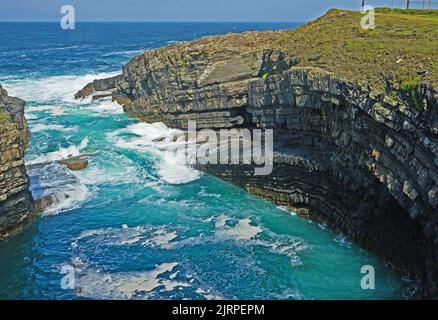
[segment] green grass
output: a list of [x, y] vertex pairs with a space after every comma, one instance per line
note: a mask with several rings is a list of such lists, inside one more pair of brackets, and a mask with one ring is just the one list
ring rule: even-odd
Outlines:
[[10, 120], [10, 118], [6, 115], [0, 112], [0, 123], [5, 122], [9, 122]]
[[393, 8], [395, 9], [387, 8], [376, 8], [375, 11], [376, 13], [395, 14], [403, 15], [420, 17], [434, 19], [438, 19], [438, 10], [431, 10], [409, 9], [405, 9]]
[[[303, 26], [286, 32], [276, 44], [276, 47], [294, 56], [298, 57], [300, 62], [299, 66], [306, 66], [319, 67], [338, 74], [352, 81], [370, 83], [377, 88], [387, 89], [389, 83], [400, 83], [404, 79], [415, 79], [419, 73], [425, 74], [424, 79], [429, 81], [438, 87], [438, 11], [408, 10], [397, 9], [392, 12], [389, 8], [376, 9], [376, 28], [372, 30], [362, 30], [360, 22], [364, 15], [359, 12], [333, 9], [323, 16]], [[315, 55], [322, 56], [318, 61], [309, 61], [309, 57]]]
[[415, 78], [411, 79], [403, 79], [400, 88], [404, 91], [409, 91], [418, 89], [418, 87], [422, 80], [422, 77], [420, 76], [416, 76]]
[[[1, 105], [0, 107], [0, 123], [8, 122], [12, 121], [11, 120], [8, 113], [4, 109]], [[1, 86], [0, 88], [1, 90]]]
[[421, 103], [419, 98], [418, 97], [418, 88], [422, 80], [422, 76], [416, 76], [415, 78], [411, 79], [403, 79], [400, 86], [400, 89], [411, 96], [414, 107], [419, 111], [422, 109]]

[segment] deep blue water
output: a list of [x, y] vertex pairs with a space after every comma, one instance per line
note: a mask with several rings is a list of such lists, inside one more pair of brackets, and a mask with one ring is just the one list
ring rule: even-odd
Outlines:
[[[223, 298], [234, 299], [387, 299], [404, 297], [408, 284], [377, 259], [321, 225], [306, 221], [287, 210], [247, 194], [242, 190], [213, 177], [176, 164], [164, 156], [151, 140], [170, 130], [160, 124], [143, 124], [126, 116], [117, 104], [110, 102], [74, 101], [73, 94], [89, 81], [117, 73], [129, 59], [145, 50], [161, 47], [176, 41], [185, 41], [209, 35], [258, 30], [288, 29], [297, 26], [292, 23], [79, 23], [75, 31], [62, 31], [57, 23], [0, 23], [0, 82], [10, 93], [27, 100], [26, 115], [30, 123], [31, 139], [26, 159], [28, 165], [50, 162], [49, 165], [29, 167], [34, 197], [53, 192], [61, 202], [19, 233], [0, 244], [0, 299], [17, 299], [147, 298], [152, 299], [180, 298], [195, 299]], [[96, 153], [87, 169], [73, 173], [52, 161], [85, 152]], [[373, 265], [376, 271], [376, 290], [362, 290], [360, 268], [365, 265]], [[74, 269], [76, 291], [61, 286], [62, 268], [68, 266]]]

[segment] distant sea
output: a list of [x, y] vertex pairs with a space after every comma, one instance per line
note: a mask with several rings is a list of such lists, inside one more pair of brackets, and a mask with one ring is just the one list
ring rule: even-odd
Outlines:
[[[152, 140], [170, 130], [162, 124], [144, 124], [126, 116], [119, 105], [110, 101], [74, 101], [73, 94], [91, 80], [118, 74], [124, 64], [144, 51], [209, 35], [217, 35], [235, 32], [290, 29], [299, 25], [295, 23], [253, 23], [228, 22], [224, 23], [77, 23], [76, 30], [62, 31], [57, 23], [0, 23], [0, 82], [11, 94], [27, 100], [26, 113], [31, 133], [30, 146], [26, 156], [34, 197], [49, 193], [55, 194], [60, 202], [19, 233], [0, 244], [0, 299], [214, 299], [387, 299], [405, 297], [408, 284], [376, 258], [321, 225], [304, 220], [291, 211], [255, 197], [214, 177], [174, 163], [165, 157]], [[55, 162], [42, 166], [31, 166], [56, 160], [82, 153], [96, 153], [87, 169], [72, 173]], [[373, 265], [376, 270], [376, 290], [363, 290], [360, 285], [363, 265]], [[77, 289], [72, 291], [71, 280]]]

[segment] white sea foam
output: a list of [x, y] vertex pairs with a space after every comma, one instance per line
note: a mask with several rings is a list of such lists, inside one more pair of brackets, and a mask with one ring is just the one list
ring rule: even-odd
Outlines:
[[16, 79], [18, 77], [15, 75], [8, 75], [0, 74], [0, 82], [4, 82], [8, 80]]
[[302, 300], [306, 298], [304, 296], [298, 289], [288, 288], [278, 292], [273, 292], [271, 295], [271, 299], [276, 300]]
[[[115, 102], [105, 101], [92, 102], [88, 101], [76, 101], [73, 95], [85, 85], [95, 79], [107, 78], [118, 74], [120, 72], [112, 73], [91, 74], [78, 76], [78, 75], [55, 76], [38, 79], [10, 80], [5, 83], [11, 94], [16, 95], [28, 100], [29, 105], [26, 109], [26, 113], [36, 120], [38, 112], [50, 112], [52, 116], [58, 116], [80, 110], [90, 111], [94, 114], [105, 116], [124, 113], [122, 107]], [[141, 152], [149, 152], [156, 156], [159, 160], [156, 166], [157, 172], [165, 183], [180, 184], [189, 183], [199, 178], [202, 174], [198, 171], [186, 166], [180, 158], [185, 155], [162, 151], [163, 144], [154, 142], [153, 140], [166, 135], [170, 135], [180, 131], [169, 129], [163, 123], [149, 124], [139, 123], [117, 131], [112, 136], [119, 147], [132, 149]], [[70, 146], [50, 153], [29, 161], [29, 164], [60, 160], [69, 156], [79, 155], [80, 146]], [[71, 129], [56, 125], [44, 126], [39, 123], [33, 126], [32, 132], [39, 132], [49, 130], [67, 131]], [[117, 135], [130, 132], [136, 137], [121, 137]], [[31, 105], [34, 103], [44, 103], [47, 105]]]
[[239, 220], [235, 226], [233, 227], [227, 225], [227, 221], [231, 219], [225, 215], [220, 215], [217, 219], [215, 223], [216, 235], [220, 237], [229, 238], [237, 240], [249, 240], [254, 238], [264, 230], [259, 226], [255, 226], [251, 225], [251, 219], [247, 218]]
[[[215, 238], [202, 238], [187, 240], [186, 243], [191, 244], [203, 243], [207, 241], [220, 241], [232, 239], [237, 240], [240, 245], [249, 246], [260, 246], [264, 247], [272, 253], [289, 257], [292, 268], [302, 264], [299, 253], [308, 249], [307, 244], [301, 239], [288, 235], [278, 234], [266, 228], [262, 228], [259, 224], [258, 226], [252, 225], [253, 223], [249, 218], [238, 220], [223, 214], [217, 216], [213, 216], [203, 221], [209, 223], [214, 222], [215, 226]], [[259, 236], [263, 231], [263, 236]], [[179, 243], [178, 245], [184, 245], [183, 243]]]
[[83, 107], [83, 110], [91, 111], [97, 114], [107, 116], [107, 115], [118, 114], [123, 114], [124, 112], [122, 106], [116, 102], [108, 101], [109, 100], [104, 100], [92, 104], [89, 106]]
[[173, 271], [178, 266], [178, 262], [166, 262], [161, 264], [156, 265], [154, 269], [140, 272], [129, 272], [107, 273], [97, 269], [88, 268], [82, 264], [80, 265], [84, 270], [78, 273], [75, 279], [76, 283], [76, 287], [81, 289], [76, 291], [79, 296], [96, 299], [138, 299], [147, 298], [149, 293], [157, 289], [162, 288], [160, 291], [172, 291], [177, 288], [190, 287], [190, 284], [173, 280], [163, 276]]
[[42, 103], [47, 103], [47, 101], [59, 102], [76, 103], [78, 102], [74, 99], [74, 94], [90, 82], [96, 79], [102, 79], [111, 77], [120, 74], [120, 72], [115, 72], [111, 73], [104, 73], [81, 75], [74, 75], [52, 76], [38, 79], [14, 80], [5, 81], [4, 86], [12, 96], [18, 96], [24, 100]]
[[47, 208], [43, 213], [43, 215], [54, 215], [69, 210], [77, 208], [92, 195], [92, 191], [76, 177], [74, 173], [70, 171], [64, 166], [55, 162], [31, 167], [30, 166], [28, 172], [34, 181], [31, 186], [34, 196], [38, 197], [51, 195], [55, 200], [53, 205]]
[[204, 185], [203, 187], [202, 185], [200, 193], [199, 191], [198, 194], [198, 195], [202, 197], [206, 197], [217, 198], [217, 199], [221, 198], [221, 196], [220, 194], [212, 193], [207, 192], [207, 189]]
[[27, 112], [25, 112], [25, 116], [26, 118], [29, 122], [33, 120], [38, 120], [39, 118], [39, 117], [31, 113]]
[[117, 51], [111, 52], [103, 55], [104, 57], [111, 56], [123, 55], [124, 56], [130, 56], [128, 57], [139, 55], [146, 51], [146, 49], [144, 50], [135, 50]]
[[343, 235], [337, 235], [334, 240], [336, 242], [342, 246], [349, 247], [353, 246], [352, 245], [352, 243]]
[[43, 106], [32, 106], [28, 108], [26, 113], [31, 113], [45, 111], [50, 111], [53, 116], [59, 116], [64, 114], [65, 112], [61, 107], [53, 105], [45, 105]]
[[59, 189], [52, 190], [51, 194], [52, 194], [55, 199], [55, 204], [47, 208], [42, 214], [46, 216], [51, 215], [55, 215], [68, 210], [72, 210], [80, 207], [81, 203], [82, 203], [90, 197], [91, 193], [87, 186], [83, 184], [79, 183], [74, 184], [66, 185]]
[[168, 231], [164, 225], [160, 227], [144, 225], [145, 226], [130, 227], [127, 225], [122, 225], [121, 228], [105, 228], [84, 230], [76, 240], [87, 239], [88, 241], [92, 240], [107, 246], [118, 246], [139, 244], [150, 247], [157, 247], [163, 249], [172, 249], [172, 242], [177, 236], [177, 231]]
[[218, 216], [215, 221], [215, 228], [217, 229], [221, 229], [225, 227], [226, 225], [226, 223], [230, 218], [224, 214], [222, 214]]
[[[151, 124], [143, 123], [138, 123], [129, 126], [124, 129], [118, 130], [110, 134], [109, 137], [119, 147], [134, 150], [143, 153], [149, 152], [157, 156], [160, 160], [157, 167], [157, 172], [164, 181], [171, 184], [182, 184], [189, 183], [200, 178], [202, 173], [184, 164], [185, 152], [175, 153], [166, 151], [167, 144], [156, 141], [163, 137], [169, 137], [182, 132], [178, 130], [168, 128], [162, 123], [155, 123]], [[177, 142], [169, 141], [168, 144], [181, 143]], [[126, 136], [126, 134], [131, 134], [131, 136]]]
[[76, 131], [80, 128], [78, 126], [68, 127], [66, 127], [62, 125], [58, 125], [52, 124], [53, 125], [48, 125], [41, 123], [37, 123], [35, 124], [30, 126], [31, 133], [32, 132], [36, 132], [34, 133], [45, 131], [54, 131], [69, 132]]
[[170, 248], [170, 244], [177, 236], [177, 232], [175, 231], [169, 232], [168, 233], [164, 227], [153, 233], [151, 238], [150, 238], [144, 243], [146, 244], [151, 243], [156, 246], [158, 246], [164, 248]]
[[99, 242], [105, 243], [105, 245], [113, 245], [115, 246], [130, 245], [138, 243], [142, 240], [145, 230], [142, 226], [131, 228], [126, 225], [121, 228], [106, 228], [86, 230], [81, 233], [77, 240], [88, 238], [92, 238]]
[[62, 160], [70, 157], [79, 156], [82, 152], [88, 145], [89, 141], [88, 137], [85, 137], [79, 145], [72, 145], [66, 148], [60, 147], [58, 150], [41, 155], [35, 159], [26, 162], [26, 164], [31, 165], [46, 163]]
[[210, 292], [212, 291], [210, 290], [206, 290], [201, 288], [197, 288], [195, 292], [200, 295], [204, 297], [205, 299], [210, 300], [223, 300], [224, 298], [222, 295]]
[[279, 240], [273, 243], [261, 243], [270, 250], [269, 251], [275, 254], [284, 255], [290, 258], [290, 266], [294, 267], [302, 265], [303, 263], [298, 254], [303, 251], [307, 249], [307, 246], [300, 241], [295, 239], [287, 239], [285, 244]]
[[280, 210], [288, 213], [293, 216], [296, 216], [297, 214], [297, 213], [289, 209], [288, 207], [284, 206], [277, 206], [276, 208]]
[[[164, 182], [159, 180], [154, 179], [150, 181], [147, 181], [144, 185], [145, 188], [149, 188], [162, 195], [163, 195], [163, 198], [166, 195], [170, 195], [172, 192], [164, 188]], [[139, 203], [145, 202], [149, 202], [150, 199], [149, 198], [145, 198], [141, 200], [139, 200]]]
[[[135, 183], [140, 182], [144, 177], [140, 174], [142, 173], [139, 169], [135, 164], [130, 164], [129, 161], [119, 160], [123, 162], [115, 162], [122, 157], [117, 157], [113, 160], [115, 161], [112, 165], [102, 164], [100, 158], [100, 161], [92, 161], [87, 168], [87, 170], [80, 171], [76, 173], [79, 179], [84, 183], [88, 185], [93, 185], [110, 184], [112, 185], [124, 183]], [[126, 163], [126, 166], [122, 165]]]
[[[41, 155], [34, 159], [26, 162], [26, 164], [31, 166], [30, 175], [37, 179], [37, 186], [43, 190], [43, 195], [51, 195], [55, 200], [53, 205], [45, 209], [42, 215], [54, 215], [69, 210], [77, 208], [93, 194], [85, 183], [78, 177], [79, 173], [68, 171], [66, 167], [56, 162], [72, 156], [79, 156], [81, 152], [88, 144], [88, 138], [84, 138], [78, 146], [74, 145], [66, 148], [60, 148], [56, 151]], [[38, 165], [33, 167], [33, 165]]]

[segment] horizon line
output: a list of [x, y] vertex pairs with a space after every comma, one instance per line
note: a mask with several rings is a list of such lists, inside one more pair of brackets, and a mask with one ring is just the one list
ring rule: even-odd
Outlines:
[[[150, 23], [158, 22], [156, 23], [169, 22], [175, 22], [182, 23], [180, 22], [194, 23], [192, 22], [201, 23], [205, 23], [218, 22], [225, 23], [223, 22], [230, 23], [243, 23], [241, 22], [250, 23], [300, 23], [310, 21], [308, 20], [76, 20], [76, 23], [98, 22], [107, 23], [119, 22], [128, 23], [147, 23], [152, 22]], [[0, 23], [39, 23], [37, 22], [46, 23], [60, 23], [60, 20], [0, 20]]]

